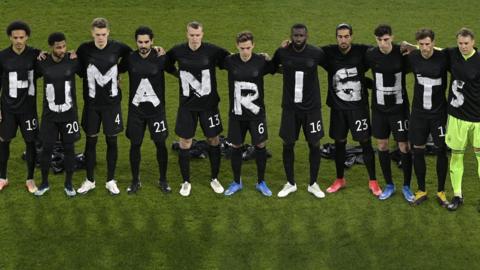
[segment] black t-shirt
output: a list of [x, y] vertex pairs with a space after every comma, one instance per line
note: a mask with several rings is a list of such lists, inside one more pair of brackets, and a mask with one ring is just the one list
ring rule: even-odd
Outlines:
[[0, 60], [1, 88], [1, 110], [11, 113], [34, 113], [37, 111], [36, 106], [36, 86], [35, 67], [36, 59], [40, 52], [40, 50], [27, 46], [21, 54], [16, 54], [10, 46], [0, 52]]
[[78, 61], [70, 59], [70, 55], [67, 53], [61, 61], [57, 63], [53, 59], [51, 55], [48, 55], [46, 60], [38, 61], [37, 64], [36, 70], [39, 77], [43, 76], [44, 83], [43, 114], [42, 119], [47, 119], [56, 122], [69, 122], [77, 119], [77, 111], [76, 92], [75, 75], [80, 72], [80, 66]]
[[409, 69], [413, 72], [415, 80], [414, 89], [414, 94], [412, 104], [412, 111], [427, 116], [442, 114], [446, 114], [446, 91], [447, 83], [448, 61], [447, 55], [444, 51], [434, 50], [433, 55], [428, 59], [422, 57], [420, 50], [415, 50], [408, 55], [408, 63]]
[[364, 108], [368, 105], [368, 91], [365, 84], [365, 73], [368, 69], [365, 60], [365, 53], [372, 46], [356, 44], [352, 44], [351, 49], [345, 54], [342, 53], [337, 45], [331, 45], [322, 47], [327, 57], [328, 85], [327, 105], [333, 108], [343, 110], [354, 110]]
[[282, 47], [277, 49], [274, 55], [273, 60], [275, 67], [281, 67], [283, 71], [283, 89], [282, 108], [302, 111], [309, 111], [321, 108], [320, 88], [318, 76], [318, 70], [317, 66], [320, 65], [325, 68], [326, 66], [326, 56], [323, 50], [314, 46], [307, 44], [305, 48], [300, 52], [295, 51], [291, 43], [287, 48]]
[[141, 116], [146, 117], [154, 116], [165, 110], [165, 80], [164, 75], [166, 56], [157, 56], [153, 49], [146, 58], [142, 58], [138, 50], [131, 53], [126, 59], [126, 69], [129, 74], [129, 111], [134, 112]]
[[471, 57], [465, 60], [457, 47], [446, 49], [449, 58], [451, 77], [450, 86], [450, 90], [448, 98], [448, 113], [459, 119], [472, 122], [480, 122], [480, 55], [478, 51]]
[[265, 57], [254, 53], [249, 60], [245, 62], [241, 59], [239, 53], [228, 56], [225, 60], [224, 67], [228, 72], [229, 97], [230, 105], [229, 114], [233, 119], [246, 120], [262, 117], [265, 115], [264, 92], [264, 82], [263, 78], [266, 74], [274, 72], [274, 67], [272, 62], [265, 59]]
[[215, 67], [221, 65], [224, 60], [230, 53], [224, 49], [209, 43], [202, 42], [200, 47], [196, 51], [191, 50], [187, 42], [174, 47], [167, 52], [167, 56], [168, 62], [166, 70], [170, 72], [175, 69], [174, 64], [178, 62], [179, 80], [179, 92], [180, 106], [187, 108], [193, 111], [200, 111], [209, 110], [217, 107], [220, 99], [217, 91], [216, 72]]
[[389, 54], [383, 54], [377, 46], [368, 50], [366, 54], [366, 59], [368, 66], [372, 71], [373, 80], [372, 105], [372, 110], [385, 113], [399, 113], [409, 109], [409, 106], [405, 83], [406, 63], [406, 57], [402, 56], [399, 46], [395, 44]]
[[121, 91], [118, 82], [119, 71], [118, 67], [119, 59], [126, 57], [132, 48], [123, 43], [112, 40], [109, 40], [105, 48], [101, 49], [97, 48], [93, 41], [82, 43], [76, 52], [82, 67], [83, 87], [83, 95], [86, 106], [93, 106], [97, 108], [107, 107], [114, 104], [119, 104], [121, 100]]

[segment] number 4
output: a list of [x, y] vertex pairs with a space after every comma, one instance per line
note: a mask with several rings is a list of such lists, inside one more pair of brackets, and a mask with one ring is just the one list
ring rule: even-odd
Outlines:
[[118, 124], [116, 125], [120, 125], [120, 114], [117, 114], [115, 118], [115, 121], [114, 122]]

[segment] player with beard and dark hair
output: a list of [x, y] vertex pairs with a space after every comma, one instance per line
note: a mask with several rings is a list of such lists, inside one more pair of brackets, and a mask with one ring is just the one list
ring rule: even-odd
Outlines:
[[[218, 108], [219, 96], [217, 91], [216, 72], [215, 67], [221, 65], [224, 60], [230, 53], [224, 49], [209, 43], [203, 42], [203, 26], [198, 22], [193, 21], [187, 24], [187, 36], [188, 42], [175, 46], [167, 52], [168, 65], [166, 70], [177, 75], [179, 79], [179, 103], [175, 131], [179, 138], [180, 145], [179, 156], [179, 165], [183, 180], [180, 191], [181, 196], [189, 196], [191, 191], [189, 153], [198, 121], [209, 144], [208, 150], [211, 169], [211, 178], [210, 185], [215, 193], [223, 193], [224, 189], [218, 179], [221, 157], [219, 135], [223, 129]], [[178, 74], [175, 70], [175, 61], [178, 65]]]
[[257, 167], [257, 182], [256, 189], [261, 192], [264, 196], [271, 196], [272, 194], [266, 183], [264, 178], [267, 158], [266, 151], [266, 141], [268, 137], [264, 99], [264, 84], [263, 77], [267, 74], [275, 72], [272, 62], [266, 60], [265, 56], [253, 53], [254, 45], [252, 32], [245, 31], [238, 34], [236, 40], [236, 45], [239, 53], [234, 54], [227, 57], [224, 62], [224, 67], [228, 72], [229, 96], [230, 105], [229, 114], [229, 118], [228, 139], [232, 144], [231, 165], [234, 176], [234, 180], [230, 186], [225, 190], [225, 196], [230, 196], [242, 189], [241, 173], [242, 157], [241, 147], [245, 139], [247, 131], [251, 133], [252, 142], [255, 146], [255, 155]]
[[137, 50], [131, 53], [121, 65], [121, 71], [127, 70], [129, 74], [130, 87], [129, 96], [128, 117], [126, 133], [131, 142], [130, 151], [130, 161], [132, 176], [132, 182], [127, 189], [128, 194], [136, 193], [141, 186], [139, 176], [139, 172], [141, 156], [141, 146], [145, 133], [145, 128], [148, 127], [152, 139], [156, 146], [156, 154], [160, 177], [158, 182], [161, 190], [166, 193], [172, 192], [167, 182], [166, 175], [168, 159], [168, 152], [165, 143], [168, 133], [165, 111], [165, 84], [164, 73], [166, 56], [157, 56], [153, 49], [154, 35], [152, 30], [148, 27], [139, 27], [135, 32], [135, 38], [137, 46]]
[[337, 44], [321, 47], [327, 56], [328, 88], [327, 105], [331, 107], [329, 135], [335, 140], [335, 159], [337, 178], [327, 190], [328, 193], [333, 193], [346, 186], [346, 180], [344, 177], [344, 166], [346, 151], [346, 144], [348, 131], [351, 131], [353, 139], [360, 142], [363, 152], [364, 161], [369, 175], [369, 188], [375, 196], [379, 196], [382, 192], [376, 179], [375, 166], [375, 157], [371, 142], [371, 138], [370, 115], [368, 105], [368, 95], [365, 74], [368, 68], [365, 62], [365, 53], [371, 46], [356, 44], [352, 44], [352, 37], [353, 33], [351, 25], [344, 23], [340, 23], [336, 28], [336, 34]]
[[391, 163], [389, 149], [389, 142], [390, 132], [399, 146], [404, 177], [402, 192], [405, 198], [409, 202], [413, 202], [415, 198], [410, 189], [411, 176], [412, 172], [412, 158], [409, 147], [408, 138], [408, 130], [409, 104], [405, 84], [405, 78], [406, 68], [405, 59], [400, 50], [400, 46], [393, 44], [393, 36], [391, 27], [388, 25], [379, 25], [374, 31], [376, 41], [378, 46], [368, 50], [366, 54], [367, 65], [371, 68], [374, 82], [372, 96], [372, 129], [373, 135], [377, 140], [379, 151], [379, 159], [383, 174], [387, 184], [379, 198], [381, 200], [385, 200], [391, 197], [395, 190], [395, 186], [392, 179], [391, 170]]
[[33, 179], [34, 175], [35, 161], [36, 152], [35, 147], [35, 140], [38, 130], [38, 122], [36, 100], [36, 78], [34, 73], [35, 67], [35, 63], [40, 51], [26, 45], [31, 32], [30, 28], [24, 21], [14, 21], [7, 27], [6, 32], [12, 45], [0, 52], [1, 95], [0, 108], [0, 190], [2, 190], [8, 185], [7, 172], [7, 166], [10, 153], [10, 142], [16, 136], [17, 128], [19, 127], [26, 145], [27, 174], [26, 187], [31, 194], [38, 190]]
[[74, 142], [80, 138], [80, 133], [78, 121], [76, 96], [75, 75], [80, 72], [80, 65], [76, 59], [71, 59], [70, 55], [67, 51], [66, 39], [63, 33], [56, 32], [51, 34], [48, 39], [48, 43], [51, 49], [51, 52], [46, 59], [37, 63], [36, 71], [39, 77], [43, 75], [44, 81], [44, 92], [42, 120], [40, 130], [40, 135], [43, 147], [41, 159], [42, 182], [38, 189], [33, 195], [40, 196], [45, 194], [49, 189], [48, 177], [54, 145], [59, 138], [62, 142], [64, 150], [64, 157], [65, 177], [64, 190], [67, 196], [72, 197], [76, 195], [72, 182], [75, 158], [74, 153]]
[[108, 38], [110, 30], [108, 22], [105, 18], [95, 18], [91, 25], [91, 33], [94, 41], [85, 42], [77, 49], [77, 54], [82, 67], [84, 107], [82, 117], [82, 126], [86, 134], [85, 154], [87, 175], [86, 179], [78, 190], [79, 193], [84, 194], [95, 188], [94, 171], [96, 160], [96, 146], [101, 123], [106, 138], [107, 150], [106, 158], [107, 162], [107, 171], [106, 188], [113, 196], [120, 193], [114, 176], [118, 154], [117, 136], [123, 129], [123, 122], [121, 110], [121, 93], [118, 83], [118, 66], [119, 60], [127, 56], [132, 50], [127, 45]]
[[446, 124], [447, 114], [447, 106], [445, 93], [447, 85], [448, 60], [446, 52], [434, 49], [435, 43], [435, 33], [430, 29], [419, 29], [415, 35], [419, 49], [409, 53], [408, 58], [409, 69], [413, 72], [415, 80], [411, 114], [410, 118], [409, 133], [409, 138], [410, 142], [413, 146], [413, 167], [417, 178], [418, 186], [418, 190], [415, 194], [415, 199], [414, 203], [418, 205], [428, 198], [425, 185], [426, 166], [425, 157], [425, 146], [430, 133], [436, 146], [437, 158], [436, 169], [438, 182], [437, 199], [442, 206], [446, 207], [448, 204], [445, 193], [445, 183], [448, 167], [447, 147], [445, 143]]
[[286, 176], [288, 182], [283, 186], [282, 190], [278, 193], [278, 197], [285, 197], [297, 190], [296, 183], [294, 179], [294, 149], [295, 143], [298, 139], [299, 132], [302, 127], [310, 150], [309, 156], [310, 168], [310, 182], [307, 190], [315, 196], [319, 198], [325, 197], [325, 195], [317, 183], [318, 172], [320, 164], [320, 150], [319, 141], [324, 135], [321, 111], [320, 90], [317, 65], [326, 66], [326, 56], [322, 49], [307, 44], [308, 34], [307, 27], [302, 24], [296, 24], [291, 27], [291, 42], [288, 46], [277, 49], [274, 55], [273, 60], [275, 67], [282, 69], [283, 75], [282, 117], [280, 129], [280, 136], [283, 140], [283, 160]]

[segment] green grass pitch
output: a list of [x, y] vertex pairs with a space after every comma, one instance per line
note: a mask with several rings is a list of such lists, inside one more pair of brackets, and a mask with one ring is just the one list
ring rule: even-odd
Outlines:
[[[119, 158], [116, 173], [122, 193], [115, 198], [108, 195], [103, 184], [106, 176], [105, 145], [102, 135], [97, 148], [98, 163], [96, 168], [97, 188], [85, 196], [67, 199], [63, 193], [63, 175], [51, 176], [51, 191], [43, 198], [35, 198], [24, 190], [25, 163], [19, 158], [24, 146], [19, 134], [12, 144], [9, 165], [10, 186], [0, 194], [0, 269], [420, 269], [479, 269], [480, 224], [477, 165], [471, 150], [466, 154], [464, 181], [465, 205], [453, 214], [439, 207], [432, 197], [437, 189], [433, 158], [428, 158], [427, 187], [431, 198], [419, 207], [409, 207], [399, 192], [390, 200], [381, 203], [368, 192], [366, 169], [358, 165], [346, 172], [349, 187], [320, 201], [306, 191], [308, 178], [308, 148], [302, 136], [296, 147], [296, 178], [300, 190], [286, 199], [263, 198], [254, 188], [256, 170], [254, 162], [243, 163], [244, 190], [230, 198], [214, 194], [209, 187], [209, 166], [207, 160], [196, 160], [191, 163], [192, 195], [183, 199], [178, 193], [180, 178], [176, 154], [170, 151], [168, 178], [175, 192], [165, 197], [155, 185], [158, 175], [152, 143], [147, 138], [142, 148], [141, 179], [145, 187], [135, 196], [128, 196], [125, 191], [130, 179], [128, 156], [129, 143], [122, 133], [119, 142]], [[10, 21], [21, 18], [32, 26], [30, 45], [47, 50], [47, 35], [55, 31], [65, 31], [69, 48], [74, 49], [83, 41], [90, 39], [89, 24], [94, 17], [107, 17], [111, 24], [111, 37], [134, 46], [133, 32], [140, 24], [152, 27], [156, 35], [155, 43], [167, 49], [185, 40], [185, 24], [193, 19], [204, 23], [205, 40], [235, 51], [234, 36], [240, 31], [247, 29], [255, 33], [256, 51], [272, 54], [282, 40], [288, 38], [290, 25], [297, 22], [304, 22], [309, 28], [311, 44], [321, 45], [335, 43], [334, 28], [339, 22], [350, 22], [354, 29], [354, 40], [359, 43], [374, 44], [373, 29], [379, 22], [392, 24], [396, 41], [413, 40], [415, 29], [425, 26], [433, 28], [437, 34], [437, 45], [441, 47], [455, 46], [455, 32], [464, 25], [480, 32], [478, 17], [480, 5], [477, 1], [417, 1], [411, 0], [347, 1], [271, 1], [132, 1], [2, 0], [0, 4], [0, 28], [4, 30]], [[270, 137], [267, 147], [273, 154], [267, 165], [267, 181], [275, 195], [285, 182], [281, 156], [281, 141], [277, 135], [280, 119], [281, 75], [265, 77], [266, 101]], [[178, 100], [178, 85], [176, 79], [167, 74], [167, 113], [169, 127], [173, 128]], [[335, 177], [334, 161], [322, 160], [318, 182], [324, 190]], [[227, 123], [227, 93], [226, 72], [218, 71], [218, 80], [223, 121]], [[226, 186], [232, 175], [229, 162], [224, 160], [221, 169], [220, 180]], [[123, 74], [121, 84], [124, 94], [123, 107], [125, 120], [128, 78]], [[326, 97], [326, 73], [321, 69], [320, 76], [323, 105]], [[77, 188], [86, 175], [83, 170], [74, 176], [74, 183]], [[402, 178], [401, 171], [393, 167], [394, 181], [399, 185]], [[324, 105], [323, 117], [328, 131], [329, 109]], [[4, 33], [0, 41], [0, 48], [8, 46], [8, 37]], [[76, 152], [83, 151], [84, 137], [76, 146]], [[77, 96], [81, 104], [81, 83], [79, 79]], [[176, 138], [171, 128], [168, 146]], [[380, 169], [377, 164], [377, 176], [384, 187]], [[447, 179], [448, 198], [452, 195], [450, 183]], [[409, 74], [408, 87], [411, 94], [412, 78]], [[40, 172], [36, 170], [36, 180], [40, 181]], [[326, 136], [321, 143], [332, 142]]]

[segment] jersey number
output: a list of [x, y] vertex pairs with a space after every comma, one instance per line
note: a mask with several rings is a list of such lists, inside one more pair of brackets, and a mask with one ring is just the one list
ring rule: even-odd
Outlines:
[[363, 131], [368, 130], [368, 126], [367, 119], [360, 119], [355, 121], [355, 125], [357, 126], [356, 131], [359, 132]]
[[158, 122], [154, 122], [153, 124], [155, 129], [155, 133], [160, 133], [166, 131], [166, 128], [165, 121], [161, 120], [163, 121]]
[[117, 114], [115, 118], [114, 122], [118, 124], [116, 125], [120, 125], [120, 121], [121, 123], [120, 118], [120, 114]]
[[79, 126], [77, 121], [75, 121], [71, 123], [67, 123], [66, 126], [68, 135], [69, 134], [73, 134], [78, 132], [79, 130]]
[[397, 122], [399, 126], [398, 132], [399, 130], [399, 132], [408, 131], [408, 120], [403, 120], [405, 121], [400, 120], [398, 121]]
[[264, 127], [264, 123], [260, 123], [258, 126], [258, 132], [259, 134], [263, 134], [265, 131]]
[[312, 122], [310, 123], [311, 129], [310, 133], [316, 133], [321, 131], [322, 129], [321, 121], [319, 120], [315, 123], [316, 122]]
[[208, 118], [208, 119], [210, 123], [210, 124], [209, 128], [215, 128], [213, 127], [218, 126], [220, 125], [220, 121], [219, 114], [217, 114], [213, 115], [214, 116]]
[[26, 120], [25, 122], [27, 126], [27, 129], [25, 130], [30, 131], [35, 130], [37, 126], [37, 120], [34, 118], [30, 120]]

